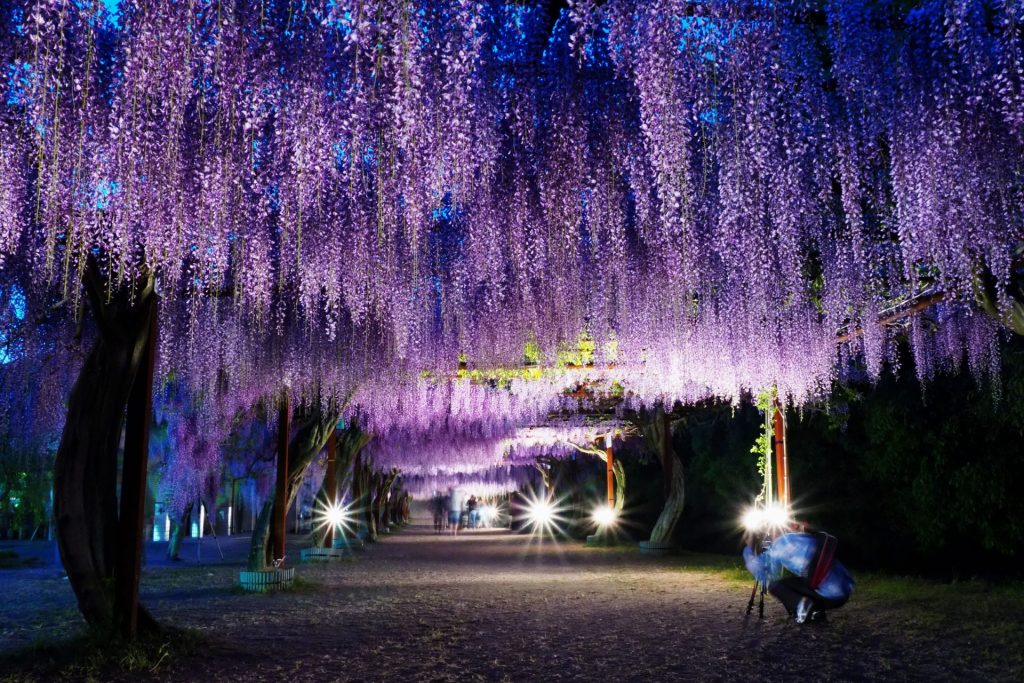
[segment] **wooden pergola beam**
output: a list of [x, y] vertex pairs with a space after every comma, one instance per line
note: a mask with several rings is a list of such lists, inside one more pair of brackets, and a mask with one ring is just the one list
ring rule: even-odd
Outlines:
[[[884, 327], [895, 323], [924, 310], [945, 300], [947, 295], [941, 291], [934, 291], [920, 294], [881, 313], [875, 324]], [[852, 330], [837, 335], [836, 345], [848, 342], [864, 334], [864, 329], [858, 326]]]

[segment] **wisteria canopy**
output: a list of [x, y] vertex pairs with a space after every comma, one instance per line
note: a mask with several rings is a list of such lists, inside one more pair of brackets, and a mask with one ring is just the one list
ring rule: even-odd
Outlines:
[[[919, 378], [964, 361], [980, 376], [997, 371], [999, 335], [1015, 314], [1013, 279], [1021, 248], [1024, 145], [1024, 1], [706, 0], [579, 0], [573, 3], [448, 0], [134, 0], [8, 0], [0, 21], [0, 337], [7, 391], [34, 402], [28, 418], [5, 401], [3, 420], [52, 437], [75, 370], [77, 341], [95, 335], [83, 294], [82, 277], [97, 268], [108, 293], [138, 290], [151, 277], [161, 300], [158, 377], [167, 387], [160, 405], [187, 404], [194, 435], [179, 438], [211, 466], [238, 415], [287, 388], [303, 402], [336, 400], [371, 433], [376, 461], [424, 475], [478, 471], [491, 478], [517, 432], [584, 405], [565, 392], [585, 381], [637, 408], [714, 398], [730, 401], [772, 387], [795, 404], [826, 395], [833, 380], [854, 372], [875, 379], [895, 359], [895, 334], [908, 338]], [[888, 314], [924, 300], [931, 306], [894, 324]]]

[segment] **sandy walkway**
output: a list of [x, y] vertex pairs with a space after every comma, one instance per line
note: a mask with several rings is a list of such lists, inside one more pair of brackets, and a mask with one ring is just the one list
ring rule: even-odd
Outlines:
[[[204, 631], [210, 643], [200, 655], [159, 670], [159, 680], [290, 681], [337, 680], [370, 681], [581, 680], [602, 681], [843, 679], [870, 680], [1014, 679], [1022, 674], [1020, 655], [1000, 649], [999, 634], [951, 621], [938, 605], [934, 620], [921, 620], [920, 606], [902, 608], [860, 595], [823, 626], [799, 627], [789, 622], [779, 604], [770, 603], [765, 621], [743, 619], [748, 587], [717, 571], [686, 568], [682, 559], [650, 559], [626, 549], [587, 549], [576, 543], [538, 543], [525, 536], [493, 531], [470, 532], [454, 539], [415, 526], [388, 537], [353, 560], [300, 568], [303, 585], [291, 593], [268, 596], [242, 595], [232, 589], [244, 550], [244, 539], [231, 539], [224, 564], [150, 567], [143, 578], [144, 601], [162, 622]], [[38, 593], [39, 607], [28, 609], [27, 623], [0, 623], [7, 645], [23, 644], [30, 622], [35, 633], [59, 635], [77, 624], [66, 582], [22, 572], [14, 591]], [[0, 609], [0, 620], [13, 618], [9, 602]]]

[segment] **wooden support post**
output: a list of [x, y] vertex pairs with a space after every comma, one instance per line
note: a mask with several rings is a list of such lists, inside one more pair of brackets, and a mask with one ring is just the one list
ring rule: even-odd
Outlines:
[[613, 459], [612, 438], [612, 434], [606, 434], [605, 439], [606, 463], [607, 467], [606, 471], [607, 485], [607, 497], [608, 505], [611, 509], [615, 507], [615, 491], [614, 480]]
[[[337, 503], [337, 473], [336, 430], [332, 429], [327, 441], [327, 459], [324, 486], [326, 493], [326, 499], [324, 502], [328, 509], [333, 508]], [[332, 547], [334, 535], [334, 525], [328, 520], [326, 531], [324, 535], [323, 547], [328, 548]]]
[[149, 328], [137, 374], [131, 386], [126, 412], [120, 506], [114, 576], [114, 609], [116, 625], [124, 638], [134, 639], [138, 633], [140, 568], [144, 536], [144, 514], [147, 486], [148, 446], [152, 415], [152, 395], [158, 332], [158, 311], [156, 295], [150, 295]]
[[288, 446], [291, 415], [289, 394], [285, 389], [279, 409], [279, 424], [277, 466], [277, 475], [275, 485], [274, 514], [272, 535], [274, 539], [273, 560], [280, 561], [285, 557], [285, 544], [287, 528], [286, 520], [288, 497]]
[[788, 459], [786, 449], [785, 424], [782, 405], [777, 398], [774, 403], [773, 432], [775, 451], [775, 465], [777, 485], [777, 496], [780, 504], [788, 508], [791, 502], [788, 466]]

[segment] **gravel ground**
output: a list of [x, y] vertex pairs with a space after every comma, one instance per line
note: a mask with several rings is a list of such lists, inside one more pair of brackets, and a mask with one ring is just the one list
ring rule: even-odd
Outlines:
[[[203, 632], [204, 641], [196, 655], [165, 662], [154, 674], [129, 680], [191, 681], [480, 681], [852, 680], [1024, 680], [1024, 665], [1019, 647], [1024, 633], [1016, 603], [993, 607], [989, 598], [972, 610], [972, 599], [926, 602], [889, 598], [867, 586], [825, 624], [801, 626], [789, 622], [781, 606], [771, 601], [764, 620], [743, 617], [751, 583], [740, 581], [738, 572], [709, 567], [697, 557], [648, 558], [626, 548], [588, 549], [575, 542], [543, 542], [503, 531], [472, 531], [455, 538], [435, 536], [426, 526], [410, 526], [348, 560], [299, 567], [299, 588], [279, 595], [244, 595], [234, 588], [248, 539], [220, 539], [227, 559], [221, 561], [211, 540], [204, 541], [202, 565], [195, 561], [195, 545], [186, 544], [183, 563], [172, 565], [159, 560], [159, 545], [148, 549], [142, 599], [161, 622]], [[68, 583], [56, 577], [52, 566], [0, 572], [0, 653], [73, 634], [82, 628]], [[288, 551], [297, 558], [297, 544]]]

